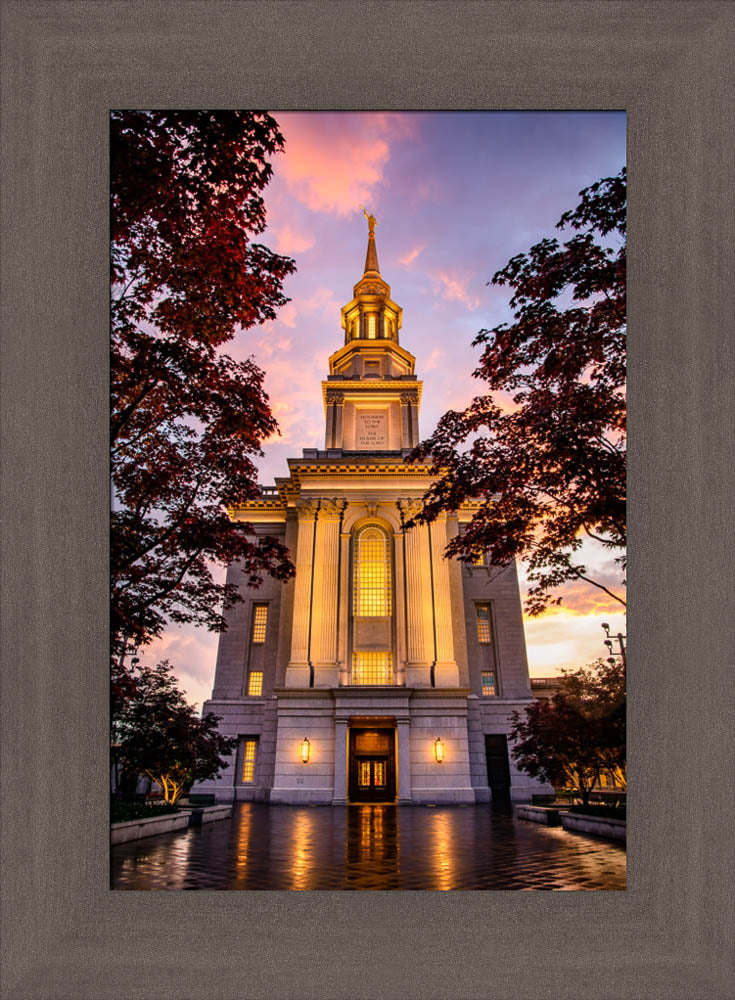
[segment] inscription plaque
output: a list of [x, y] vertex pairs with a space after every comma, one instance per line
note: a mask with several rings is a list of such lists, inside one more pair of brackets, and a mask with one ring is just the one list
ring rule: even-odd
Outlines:
[[387, 411], [358, 411], [356, 415], [356, 445], [358, 449], [367, 450], [388, 449], [388, 434]]

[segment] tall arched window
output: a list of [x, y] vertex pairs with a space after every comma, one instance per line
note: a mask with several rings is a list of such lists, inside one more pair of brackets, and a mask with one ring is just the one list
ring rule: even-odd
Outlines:
[[355, 539], [354, 564], [353, 613], [356, 617], [387, 617], [392, 613], [392, 595], [390, 545], [389, 537], [379, 526], [369, 525], [360, 530]]
[[[391, 640], [392, 589], [391, 570], [391, 545], [389, 535], [378, 525], [366, 525], [355, 534], [354, 544], [353, 613], [356, 630], [355, 634], [356, 644], [352, 658], [352, 683], [358, 685], [389, 685], [393, 683]], [[370, 626], [370, 641], [366, 649], [360, 640], [360, 632], [365, 627], [364, 618], [384, 619], [384, 622], [373, 622]], [[382, 640], [377, 637], [382, 634]]]

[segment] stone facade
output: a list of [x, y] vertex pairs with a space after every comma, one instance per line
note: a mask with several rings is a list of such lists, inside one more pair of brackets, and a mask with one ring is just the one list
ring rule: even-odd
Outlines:
[[195, 790], [214, 793], [218, 800], [330, 803], [373, 801], [471, 803], [501, 796], [528, 801], [532, 792], [547, 790], [515, 770], [506, 748], [511, 713], [531, 700], [516, 569], [448, 561], [443, 554], [447, 543], [473, 515], [470, 504], [427, 525], [407, 526], [431, 480], [427, 466], [405, 464], [405, 457], [418, 440], [422, 384], [414, 374], [415, 359], [397, 341], [403, 314], [378, 270], [377, 251], [371, 229], [364, 275], [341, 314], [346, 343], [331, 356], [324, 387], [325, 449], [305, 449], [301, 458], [288, 459], [289, 475], [230, 516], [249, 524], [254, 535], [276, 535], [290, 548], [297, 575], [285, 585], [268, 578], [258, 590], [248, 591], [239, 565], [230, 566], [227, 580], [240, 586], [244, 601], [230, 612], [228, 630], [220, 637], [213, 693], [203, 709], [222, 716], [221, 731], [239, 738], [238, 751], [219, 780], [202, 784]]

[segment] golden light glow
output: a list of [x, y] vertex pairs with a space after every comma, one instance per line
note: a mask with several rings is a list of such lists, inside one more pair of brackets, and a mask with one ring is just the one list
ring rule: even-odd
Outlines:
[[268, 611], [268, 604], [255, 604], [253, 610], [253, 619], [251, 640], [253, 644], [261, 644], [265, 643], [267, 625]]
[[388, 652], [353, 652], [352, 683], [356, 685], [392, 685], [392, 654]]
[[354, 607], [354, 615], [361, 617], [385, 617], [391, 614], [391, 592], [390, 543], [388, 537], [380, 528], [371, 526], [360, 531], [355, 540]]
[[300, 750], [301, 752], [301, 759], [303, 763], [308, 763], [310, 756], [310, 741], [305, 737], [301, 744]]
[[263, 684], [263, 672], [255, 671], [248, 674], [248, 696], [258, 696], [262, 694]]
[[477, 566], [485, 566], [485, 557], [484, 552], [479, 552], [474, 555], [472, 561], [472, 565]]
[[442, 740], [438, 736], [434, 744], [434, 750], [435, 758], [437, 763], [442, 763], [444, 759], [444, 745]]
[[476, 606], [477, 632], [477, 639], [479, 643], [486, 644], [491, 642], [490, 609], [489, 603], [478, 603]]
[[242, 782], [250, 783], [254, 781], [254, 773], [257, 748], [257, 740], [253, 739], [246, 739], [243, 743], [243, 752], [242, 771], [241, 778]]

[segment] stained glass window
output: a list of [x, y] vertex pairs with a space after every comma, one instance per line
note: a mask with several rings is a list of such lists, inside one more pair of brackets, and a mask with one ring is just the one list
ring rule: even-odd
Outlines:
[[491, 632], [490, 609], [489, 603], [477, 603], [476, 608], [477, 632], [477, 639], [479, 643], [487, 644], [491, 642]]
[[387, 536], [380, 528], [371, 526], [360, 531], [355, 540], [354, 607], [354, 615], [360, 617], [385, 617], [391, 614], [391, 589], [390, 542]]
[[390, 652], [354, 652], [353, 658], [352, 683], [358, 685], [387, 685], [392, 684], [392, 656]]
[[494, 672], [488, 671], [484, 671], [481, 673], [482, 687], [482, 692], [483, 696], [496, 696], [496, 691], [495, 676]]
[[242, 767], [241, 778], [242, 782], [253, 782], [258, 739], [247, 738], [243, 740]]
[[265, 643], [268, 614], [268, 604], [255, 604], [253, 607], [252, 640], [252, 644], [261, 644]]

